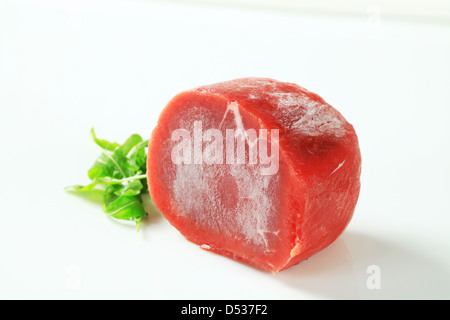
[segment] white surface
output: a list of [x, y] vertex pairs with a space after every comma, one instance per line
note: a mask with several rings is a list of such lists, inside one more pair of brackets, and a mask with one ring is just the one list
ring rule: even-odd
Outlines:
[[[1, 195], [0, 224], [0, 298], [56, 298], [245, 299], [450, 298], [450, 169], [449, 135], [450, 103], [450, 26], [397, 22], [369, 15], [351, 18], [326, 16], [243, 11], [213, 7], [190, 7], [172, 4], [126, 1], [21, 1], [0, 1], [0, 83]], [[96, 148], [89, 143], [88, 132], [93, 125], [100, 137], [121, 141], [134, 132], [149, 136], [163, 107], [173, 95], [188, 88], [243, 76], [264, 76], [297, 83], [319, 94], [339, 110], [355, 127], [359, 136], [363, 158], [362, 189], [354, 217], [345, 233], [331, 246], [303, 263], [274, 276], [200, 249], [187, 241], [162, 217], [154, 214], [144, 222], [139, 234], [132, 227], [116, 223], [105, 217], [99, 205], [64, 192], [64, 186], [88, 182], [86, 172], [98, 154]], [[369, 289], [367, 269], [377, 265], [381, 273], [381, 289]]]
[[[360, 15], [369, 14], [375, 10], [381, 12], [385, 16], [395, 17], [403, 19], [436, 20], [450, 22], [450, 3], [446, 0], [398, 0], [394, 1], [390, 0], [315, 0], [190, 0], [200, 4], [230, 5], [256, 9], [269, 9], [281, 11], [286, 11], [319, 12], [323, 14], [334, 13], [353, 15]], [[164, 0], [167, 1], [174, 1], [183, 2], [183, 0]]]

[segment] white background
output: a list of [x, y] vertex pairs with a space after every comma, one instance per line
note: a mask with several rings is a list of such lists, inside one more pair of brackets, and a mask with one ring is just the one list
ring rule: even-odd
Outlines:
[[[448, 126], [450, 118], [450, 25], [447, 20], [395, 18], [383, 15], [383, 7], [372, 6], [360, 14], [342, 15], [285, 10], [241, 8], [144, 1], [0, 1], [0, 198], [0, 298], [77, 299], [306, 299], [450, 299], [450, 136]], [[148, 138], [164, 105], [177, 92], [200, 85], [247, 76], [263, 76], [297, 83], [317, 93], [337, 109], [354, 125], [359, 137], [363, 158], [362, 189], [354, 217], [344, 234], [328, 248], [299, 265], [274, 275], [202, 250], [186, 241], [156, 210], [145, 220], [138, 234], [132, 226], [116, 223], [104, 215], [98, 203], [63, 192], [66, 185], [88, 183], [86, 172], [99, 153], [87, 136], [93, 125], [100, 137], [121, 142], [133, 132]], [[381, 288], [373, 289], [367, 286], [370, 266], [379, 267]]]

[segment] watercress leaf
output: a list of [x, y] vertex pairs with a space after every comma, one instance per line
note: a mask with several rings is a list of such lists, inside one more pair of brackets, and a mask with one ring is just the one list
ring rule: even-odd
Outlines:
[[126, 177], [126, 174], [123, 167], [126, 162], [126, 158], [124, 157], [122, 152], [118, 148], [112, 153], [106, 150], [102, 150], [102, 154], [96, 160], [88, 172], [88, 177], [92, 180], [96, 178], [107, 177], [119, 179]]
[[111, 156], [116, 168], [119, 175], [114, 177], [119, 177], [124, 178], [129, 177], [135, 175], [135, 173], [133, 170], [129, 170], [127, 165], [128, 161], [123, 149], [119, 148], [114, 151], [114, 152]]
[[103, 208], [104, 212], [105, 210], [105, 213], [110, 204], [114, 202], [120, 196], [116, 195], [116, 190], [120, 189], [120, 186], [118, 185], [110, 185], [106, 187], [104, 195]]
[[120, 185], [123, 187], [119, 190], [116, 190], [116, 195], [134, 196], [140, 194], [143, 188], [143, 184], [139, 180], [135, 180], [125, 184]]
[[134, 155], [141, 147], [142, 140], [141, 135], [133, 134], [114, 152], [114, 156], [117, 160], [121, 167], [124, 173], [127, 177], [135, 175], [142, 172], [138, 172], [143, 168], [139, 165], [137, 167], [133, 160]]
[[147, 154], [146, 149], [148, 145], [148, 140], [144, 141], [143, 141], [137, 145], [133, 149], [130, 153], [129, 156], [129, 164], [137, 169], [135, 170], [137, 171], [139, 170], [143, 172], [146, 170], [146, 166]]
[[85, 186], [77, 185], [69, 186], [64, 189], [67, 191], [83, 192], [87, 192], [90, 191], [97, 186], [98, 183], [96, 182], [94, 182], [90, 184]]
[[91, 129], [91, 138], [102, 152], [88, 171], [88, 175], [92, 182], [85, 186], [75, 185], [65, 189], [80, 194], [89, 194], [96, 191], [103, 195], [103, 209], [105, 213], [117, 219], [130, 220], [135, 221], [138, 232], [142, 219], [147, 214], [144, 208], [142, 197], [148, 194], [146, 167], [147, 154], [146, 149], [148, 144], [148, 140], [144, 141], [138, 134], [131, 135], [121, 146], [117, 143], [101, 139], [96, 136], [94, 129]]
[[91, 168], [88, 174], [91, 179], [108, 176], [116, 178], [122, 178], [128, 176], [123, 167], [127, 160], [125, 155], [120, 144], [97, 138], [97, 137], [93, 128], [91, 130], [91, 138], [98, 147], [102, 150], [102, 154], [98, 157], [96, 161]]
[[100, 147], [105, 150], [112, 151], [116, 150], [116, 149], [121, 146], [117, 143], [113, 142], [109, 142], [109, 141], [97, 138], [96, 134], [95, 133], [94, 128], [92, 128], [90, 134], [92, 140]]
[[143, 207], [141, 200], [139, 196], [127, 196], [123, 195], [119, 196], [110, 191], [105, 194], [104, 203], [104, 212], [109, 215], [117, 219], [128, 220], [134, 220], [143, 217], [146, 213]]
[[[117, 219], [123, 220], [127, 220], [136, 221], [137, 219], [141, 219], [146, 215], [147, 215], [141, 202], [140, 202], [138, 197], [124, 197], [124, 199], [129, 199], [127, 203], [123, 203], [120, 207], [115, 210], [114, 213], [109, 213], [111, 216]], [[132, 202], [131, 199], [135, 199]]]
[[143, 188], [143, 184], [138, 180], [131, 180], [126, 182], [117, 184], [113, 182], [114, 183], [110, 183], [110, 186], [114, 186], [114, 188], [109, 188], [108, 191], [113, 193], [114, 195], [119, 196], [135, 196], [140, 194]]
[[146, 171], [147, 155], [147, 149], [149, 141], [147, 140], [140, 144], [140, 145], [137, 152], [136, 151], [136, 156], [135, 161], [137, 165], [142, 169], [140, 170]]
[[111, 178], [114, 174], [114, 165], [109, 158], [106, 157], [106, 155], [102, 154], [97, 159], [89, 170], [88, 173], [88, 177], [92, 180], [96, 179], [97, 178], [110, 176]]
[[125, 156], [129, 156], [128, 155], [133, 148], [141, 142], [142, 142], [142, 139], [140, 135], [134, 134], [133, 133], [120, 147], [120, 149]]

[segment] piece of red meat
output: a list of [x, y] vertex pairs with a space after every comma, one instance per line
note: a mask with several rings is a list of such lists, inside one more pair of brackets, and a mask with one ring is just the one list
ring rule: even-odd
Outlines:
[[[299, 263], [331, 244], [345, 229], [352, 217], [360, 190], [361, 157], [357, 137], [353, 128], [342, 115], [319, 96], [295, 84], [264, 78], [243, 78], [200, 87], [180, 93], [173, 98], [164, 109], [152, 134], [149, 144], [147, 169], [149, 190], [154, 203], [167, 219], [186, 239], [206, 249], [275, 273]], [[253, 152], [255, 145], [266, 153]], [[222, 144], [223, 153], [216, 152]]]

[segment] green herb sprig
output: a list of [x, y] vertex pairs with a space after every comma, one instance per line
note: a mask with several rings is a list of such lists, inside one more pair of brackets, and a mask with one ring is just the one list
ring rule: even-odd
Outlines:
[[93, 128], [92, 127], [90, 134], [91, 139], [100, 150], [101, 154], [94, 163], [87, 173], [91, 183], [85, 186], [75, 185], [67, 187], [66, 190], [81, 194], [100, 189], [103, 193], [103, 211], [108, 215], [116, 219], [132, 221], [136, 222], [136, 230], [139, 231], [142, 219], [147, 214], [144, 208], [142, 196], [148, 194], [146, 167], [148, 140], [144, 141], [141, 136], [134, 134], [129, 137], [122, 145], [97, 138]]

